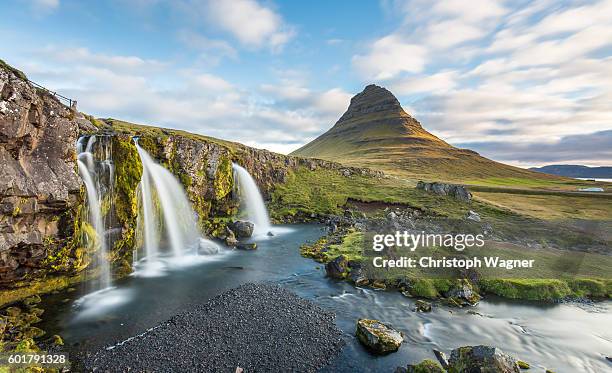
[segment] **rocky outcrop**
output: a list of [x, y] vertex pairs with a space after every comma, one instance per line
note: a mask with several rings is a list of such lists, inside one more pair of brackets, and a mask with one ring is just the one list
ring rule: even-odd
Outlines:
[[359, 341], [370, 351], [377, 354], [385, 354], [397, 351], [404, 339], [402, 333], [392, 328], [392, 327], [377, 320], [365, 319], [359, 319], [357, 323], [356, 335]]
[[246, 221], [235, 221], [231, 226], [232, 231], [234, 232], [237, 238], [241, 239], [245, 238], [249, 238], [252, 236], [254, 228], [254, 224], [250, 222]]
[[464, 186], [460, 185], [450, 184], [435, 182], [431, 183], [420, 181], [417, 184], [416, 189], [421, 190], [435, 194], [445, 196], [450, 196], [458, 200], [464, 202], [468, 202], [472, 200], [472, 196], [468, 189]]
[[34, 87], [22, 75], [0, 63], [0, 287], [15, 287], [24, 279], [39, 278], [52, 274], [68, 274], [76, 271], [86, 264], [77, 246], [70, 244], [77, 231], [78, 207], [82, 202], [81, 182], [75, 170], [75, 144], [80, 132], [96, 129], [85, 117], [63, 105], [52, 95]]
[[345, 256], [341, 255], [333, 260], [325, 264], [326, 275], [331, 278], [341, 279], [345, 278], [348, 272], [348, 262]]
[[449, 372], [455, 373], [462, 372], [489, 373], [519, 373], [520, 370], [515, 359], [508, 355], [498, 348], [487, 346], [465, 346], [456, 349], [451, 352], [449, 363]]

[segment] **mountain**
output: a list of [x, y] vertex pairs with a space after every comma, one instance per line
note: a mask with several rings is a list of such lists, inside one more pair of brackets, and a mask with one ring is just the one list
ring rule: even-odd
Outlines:
[[425, 130], [417, 120], [404, 111], [396, 97], [385, 88], [373, 84], [365, 87], [363, 91], [352, 98], [347, 110], [331, 129], [311, 142], [296, 150], [290, 155], [318, 158], [340, 162], [349, 165], [380, 169], [390, 174], [416, 179], [459, 181], [465, 182], [471, 180], [495, 177], [512, 178], [554, 178], [554, 177], [507, 165], [490, 160], [471, 150], [456, 148]]
[[546, 165], [548, 166], [530, 168], [530, 170], [543, 173], [574, 178], [601, 178], [612, 179], [612, 167], [591, 167], [580, 165]]

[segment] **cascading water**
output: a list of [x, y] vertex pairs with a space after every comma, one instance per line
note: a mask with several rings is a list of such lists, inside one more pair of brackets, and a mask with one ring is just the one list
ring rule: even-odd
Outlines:
[[[86, 219], [95, 232], [89, 232], [87, 238], [95, 253], [95, 266], [100, 272], [98, 281], [97, 290], [109, 288], [111, 284], [111, 278], [108, 254], [109, 240], [106, 227], [110, 225], [111, 214], [107, 214], [107, 222], [101, 208], [104, 200], [111, 204], [114, 180], [114, 169], [110, 142], [107, 136], [98, 136], [101, 138], [94, 150], [98, 137], [94, 135], [88, 137], [84, 136], [79, 139], [77, 143], [78, 158], [77, 162], [79, 173], [86, 187], [88, 209], [86, 213]], [[99, 157], [104, 159], [95, 160]], [[111, 205], [109, 211], [113, 210]], [[84, 147], [86, 138], [87, 142]]]
[[248, 218], [254, 225], [254, 234], [259, 235], [266, 234], [271, 231], [271, 226], [267, 210], [262, 196], [256, 183], [247, 170], [233, 162], [232, 166], [238, 181], [239, 191], [247, 210]]
[[160, 247], [159, 242], [163, 237], [168, 241], [173, 257], [181, 257], [190, 253], [197, 254], [202, 252], [208, 254], [219, 252], [218, 246], [213, 242], [202, 238], [197, 226], [195, 214], [188, 200], [184, 189], [174, 175], [153, 160], [151, 156], [138, 144], [138, 139], [134, 138], [135, 142], [143, 167], [143, 171], [140, 186], [140, 205], [142, 228], [143, 244], [145, 256], [145, 266], [155, 266], [156, 259], [160, 254]]

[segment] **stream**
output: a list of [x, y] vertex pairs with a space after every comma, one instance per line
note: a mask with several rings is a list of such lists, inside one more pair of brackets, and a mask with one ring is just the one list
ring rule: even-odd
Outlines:
[[[272, 281], [327, 309], [335, 312], [337, 325], [343, 331], [346, 345], [337, 359], [323, 371], [329, 372], [384, 371], [392, 372], [397, 366], [420, 362], [426, 358], [434, 359], [432, 348], [447, 352], [459, 346], [484, 344], [498, 347], [515, 358], [529, 362], [535, 372], [551, 369], [557, 373], [570, 372], [604, 372], [612, 367], [604, 358], [612, 354], [612, 301], [592, 304], [549, 304], [508, 301], [489, 297], [473, 308], [460, 309], [438, 306], [430, 313], [416, 313], [412, 311], [414, 300], [405, 297], [398, 292], [356, 288], [348, 283], [326, 279], [323, 265], [299, 255], [299, 247], [302, 243], [315, 240], [325, 232], [319, 225], [274, 226], [277, 233], [274, 237], [261, 236], [256, 241], [259, 249], [252, 251], [230, 251], [181, 263], [167, 261], [157, 272], [146, 271], [117, 281], [112, 289], [82, 297], [86, 288], [50, 295], [44, 299], [42, 307], [46, 310], [42, 327], [49, 334], [61, 334], [70, 351], [83, 351], [112, 345], [140, 333], [173, 316], [189, 306], [201, 303], [226, 290], [247, 282]], [[355, 325], [358, 318], [373, 318], [389, 323], [405, 333], [406, 338], [398, 352], [381, 357], [369, 354], [354, 337]]]

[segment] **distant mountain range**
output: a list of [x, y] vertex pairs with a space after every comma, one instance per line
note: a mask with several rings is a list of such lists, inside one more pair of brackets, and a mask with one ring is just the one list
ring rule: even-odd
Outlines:
[[464, 182], [480, 179], [495, 178], [521, 178], [554, 180], [558, 177], [537, 173], [490, 160], [471, 150], [457, 148], [430, 133], [414, 118], [404, 111], [396, 97], [385, 88], [373, 84], [365, 87], [363, 91], [352, 98], [347, 110], [331, 129], [292, 153], [292, 155], [330, 160], [353, 166], [366, 167], [382, 170], [389, 174], [412, 179], [438, 180]]
[[530, 168], [530, 170], [553, 175], [577, 178], [601, 178], [612, 179], [612, 167], [591, 167], [580, 165], [546, 165], [548, 166]]

